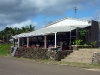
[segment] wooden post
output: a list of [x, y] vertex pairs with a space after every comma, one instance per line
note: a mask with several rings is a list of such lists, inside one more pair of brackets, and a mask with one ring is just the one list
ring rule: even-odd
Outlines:
[[55, 49], [57, 45], [56, 38], [56, 33], [58, 32], [55, 32]]
[[29, 47], [29, 37], [27, 37], [27, 47]]
[[20, 47], [20, 38], [18, 36], [18, 47]]
[[45, 34], [44, 39], [44, 48], [47, 48], [47, 38]]
[[13, 38], [14, 46], [15, 48], [15, 38]]

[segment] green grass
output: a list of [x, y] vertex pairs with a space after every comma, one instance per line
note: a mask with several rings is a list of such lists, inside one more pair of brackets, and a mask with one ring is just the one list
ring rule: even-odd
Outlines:
[[50, 60], [44, 59], [46, 60], [40, 59], [33, 59], [23, 58], [19, 58], [17, 59], [22, 59], [26, 60], [31, 61], [42, 63], [48, 64], [59, 65], [65, 66], [76, 67], [84, 68], [91, 69], [100, 69], [100, 64], [94, 64], [90, 63], [92, 64], [87, 63], [83, 63], [73, 62], [68, 62], [58, 61]]
[[92, 64], [87, 63], [83, 63], [73, 62], [67, 62], [59, 61], [47, 60], [43, 60], [39, 59], [41, 60], [37, 59], [39, 60], [34, 60], [37, 62], [50, 64], [60, 65], [69, 66], [76, 67], [87, 68], [100, 69], [100, 64], [94, 64], [90, 63]]
[[0, 44], [0, 55], [3, 56], [7, 56], [8, 55], [8, 51], [11, 45], [12, 44], [3, 43], [5, 44]]
[[94, 64], [84, 63], [72, 62], [66, 62], [58, 61], [46, 60], [40, 60], [40, 62], [51, 64], [61, 65], [68, 66], [76, 67], [87, 68], [100, 69], [100, 64]]

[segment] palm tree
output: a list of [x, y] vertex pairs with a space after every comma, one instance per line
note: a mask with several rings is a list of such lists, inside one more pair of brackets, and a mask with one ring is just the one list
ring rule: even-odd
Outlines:
[[21, 30], [22, 33], [27, 32], [28, 32], [28, 28], [24, 27], [22, 27]]
[[13, 35], [16, 35], [22, 33], [20, 28], [15, 27], [14, 29], [13, 27]]
[[30, 23], [29, 27], [29, 31], [34, 31], [35, 27], [36, 26], [32, 26]]
[[28, 25], [25, 27], [20, 28], [22, 29], [22, 32], [28, 32], [33, 31], [35, 27], [31, 25], [28, 26]]

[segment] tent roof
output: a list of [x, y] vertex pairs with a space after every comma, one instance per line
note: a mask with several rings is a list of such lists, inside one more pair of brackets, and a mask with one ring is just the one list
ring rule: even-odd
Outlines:
[[62, 20], [51, 24], [46, 27], [42, 28], [38, 30], [27, 33], [23, 33], [15, 36], [18, 37], [24, 37], [35, 36], [39, 36], [42, 35], [40, 36], [46, 35], [51, 33], [60, 32], [68, 32], [72, 30], [76, 29], [76, 27], [82, 28], [86, 27], [91, 26], [91, 23], [89, 21], [76, 19], [68, 18]]
[[[41, 36], [53, 33], [58, 32], [70, 32], [72, 30], [76, 29], [76, 27], [71, 26], [73, 27], [67, 26], [63, 26], [61, 27], [50, 27], [42, 28], [38, 30], [28, 33], [23, 33], [16, 36], [17, 37], [23, 37], [36, 36]], [[84, 27], [79, 27], [82, 28]], [[87, 27], [87, 26], [86, 25], [86, 27]]]

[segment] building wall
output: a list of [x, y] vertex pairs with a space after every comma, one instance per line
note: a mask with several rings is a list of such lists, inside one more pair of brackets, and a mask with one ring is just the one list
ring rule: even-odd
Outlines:
[[98, 45], [100, 48], [100, 21], [99, 23], [99, 28], [98, 39]]
[[90, 32], [91, 36], [90, 41], [92, 42], [97, 41], [97, 47], [98, 45], [98, 39], [99, 27], [99, 23], [96, 21], [90, 21], [92, 22], [91, 29], [91, 34]]
[[97, 34], [100, 34], [99, 31], [99, 23], [96, 21], [89, 21], [91, 22], [91, 26], [89, 26], [81, 29], [89, 30], [88, 31], [86, 34], [86, 38], [85, 36], [86, 40], [86, 43], [89, 44], [90, 44], [95, 41], [97, 42], [96, 45], [99, 46], [100, 41], [98, 41], [99, 38], [97, 37], [100, 37], [100, 35]]

